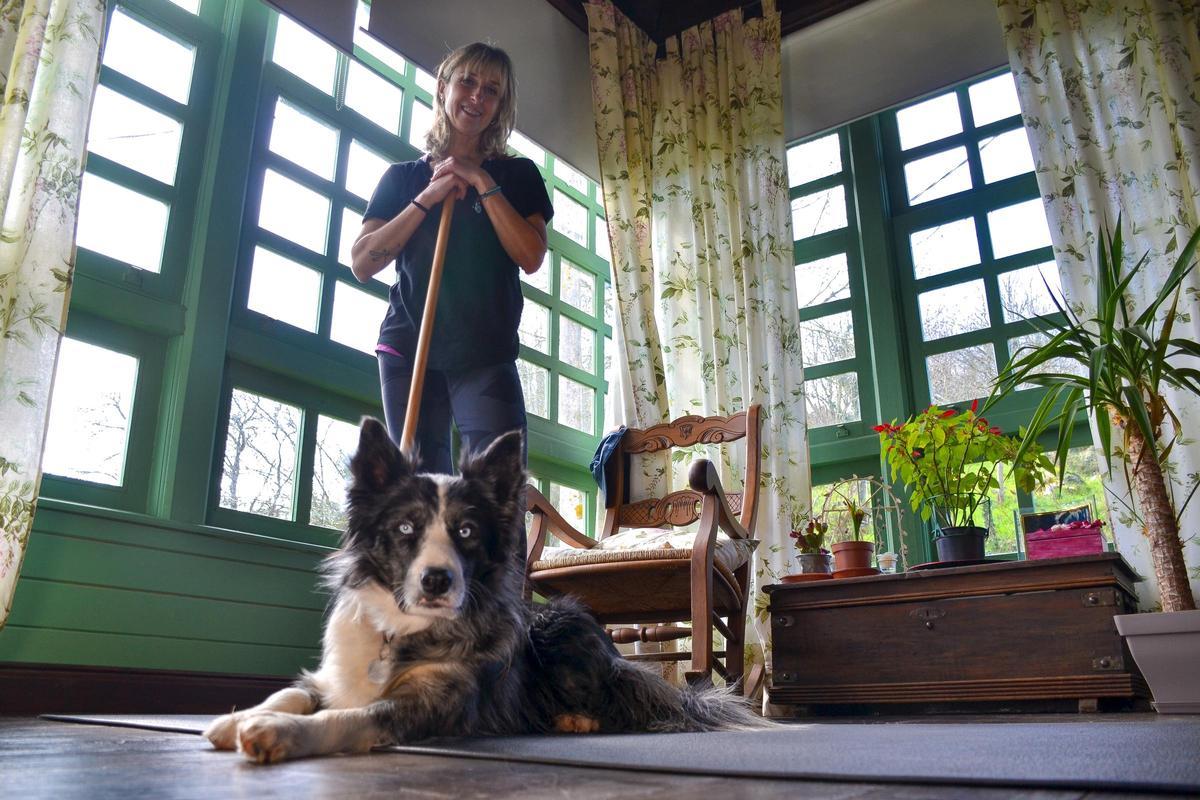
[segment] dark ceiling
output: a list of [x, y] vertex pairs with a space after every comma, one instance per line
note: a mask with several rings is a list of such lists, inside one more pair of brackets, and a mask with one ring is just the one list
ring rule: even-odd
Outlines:
[[[761, 15], [761, 3], [742, 0], [613, 0], [613, 4], [660, 45], [666, 38], [733, 8], [744, 7], [749, 17]], [[868, 0], [777, 0], [776, 4], [780, 12], [782, 32], [784, 36], [858, 5]], [[546, 0], [586, 34], [587, 22], [584, 7], [585, 0]]]

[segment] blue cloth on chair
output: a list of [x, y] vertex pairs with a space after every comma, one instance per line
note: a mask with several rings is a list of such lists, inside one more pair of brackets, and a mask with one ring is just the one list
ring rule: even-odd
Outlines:
[[622, 426], [604, 435], [597, 448], [590, 465], [590, 470], [596, 482], [605, 501], [605, 506], [609, 505], [609, 490], [606, 484], [606, 467], [609, 460], [617, 448], [626, 430], [626, 426]]

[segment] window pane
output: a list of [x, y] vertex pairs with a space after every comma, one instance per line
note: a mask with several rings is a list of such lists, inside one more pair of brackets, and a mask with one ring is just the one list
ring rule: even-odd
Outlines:
[[385, 315], [388, 303], [383, 299], [339, 281], [335, 287], [334, 303], [332, 315], [330, 336], [332, 340], [374, 356], [380, 325]]
[[594, 368], [594, 355], [595, 335], [592, 330], [568, 318], [560, 316], [559, 323], [558, 358], [562, 361], [581, 370], [591, 373]]
[[317, 331], [321, 286], [321, 275], [317, 271], [295, 262], [262, 247], [255, 247], [248, 300], [247, 304], [250, 309], [312, 333]]
[[787, 151], [787, 167], [790, 186], [795, 187], [817, 179], [838, 173], [842, 170], [840, 143], [839, 135], [834, 133], [813, 141], [807, 142], [791, 148]]
[[276, 103], [269, 146], [272, 151], [325, 179], [332, 180], [335, 176], [338, 145], [338, 130], [316, 119], [280, 96]]
[[[414, 65], [415, 75], [415, 82], [418, 87], [426, 91], [432, 97], [436, 95], [436, 90], [437, 82], [435, 77], [430, 73]], [[514, 132], [513, 136], [518, 135]]]
[[[990, 509], [992, 522], [990, 534], [985, 541], [985, 555], [1017, 553], [1018, 506], [1014, 474], [1005, 464], [1000, 464], [995, 467], [994, 477], [1000, 483], [999, 487], [985, 492], [990, 501]], [[986, 470], [989, 464], [985, 463], [968, 465], [967, 471]]]
[[859, 420], [861, 416], [856, 372], [837, 375], [804, 381], [807, 415], [807, 425], [810, 429]]
[[996, 210], [988, 213], [988, 221], [994, 257], [998, 259], [1010, 255], [1050, 246], [1051, 240], [1042, 199], [1035, 199]]
[[294, 482], [302, 414], [299, 408], [234, 388], [232, 394], [222, 466], [220, 507], [281, 519], [293, 519]]
[[1053, 313], [1057, 310], [1051, 295], [1052, 291], [1061, 303], [1063, 297], [1058, 270], [1054, 261], [998, 275], [1002, 306], [1006, 323]]
[[433, 110], [430, 106], [418, 101], [413, 101], [410, 122], [410, 128], [408, 140], [413, 147], [424, 152], [426, 146], [426, 136], [433, 123], [434, 117]]
[[791, 206], [794, 239], [799, 240], [829, 231], [844, 228], [847, 224], [847, 213], [844, 188], [839, 185], [826, 190], [803, 196], [792, 200]]
[[520, 342], [526, 346], [546, 354], [550, 353], [549, 341], [550, 331], [550, 310], [536, 302], [526, 301], [524, 307], [520, 321], [519, 334]]
[[509, 146], [522, 155], [531, 159], [540, 167], [544, 166], [545, 160], [545, 150], [515, 129], [511, 134], [508, 141]]
[[183, 104], [188, 102], [195, 55], [195, 48], [172, 39], [137, 21], [119, 8], [113, 12], [106, 36], [103, 59], [105, 65]]
[[104, 156], [167, 184], [174, 183], [183, 127], [182, 123], [101, 85], [97, 87], [88, 134], [87, 147], [90, 152]]
[[359, 438], [359, 428], [351, 423], [319, 415], [314, 458], [310, 523], [317, 526], [341, 530], [346, 528], [345, 504], [346, 489], [349, 479], [349, 459], [356, 451]]
[[63, 338], [55, 374], [42, 468], [45, 473], [115, 486], [122, 485], [128, 433], [139, 362], [134, 357], [69, 338]]
[[283, 14], [276, 14], [277, 25], [272, 55], [272, 60], [283, 68], [330, 96], [333, 90], [337, 55], [335, 48]]
[[547, 250], [542, 263], [538, 270], [531, 274], [526, 273], [524, 270], [520, 270], [520, 277], [522, 281], [548, 294], [551, 290], [550, 285], [552, 268], [551, 265], [551, 252]]
[[77, 244], [141, 269], [156, 273], [160, 271], [162, 255], [170, 206], [159, 200], [148, 197], [86, 172], [82, 179], [77, 230]]
[[962, 126], [957, 97], [955, 93], [949, 93], [896, 112], [901, 148], [906, 149], [962, 132]]
[[1020, 105], [1013, 75], [1009, 72], [971, 86], [968, 90], [974, 123], [977, 127], [1021, 113]]
[[1010, 177], [1034, 171], [1034, 164], [1027, 137], [1024, 127], [992, 137], [980, 140], [980, 153], [985, 182], [992, 183]]
[[330, 202], [328, 198], [272, 170], [267, 170], [264, 177], [261, 205], [259, 211], [259, 226], [318, 253], [325, 253], [330, 209]]
[[348, 153], [346, 183], [347, 190], [360, 197], [369, 200], [372, 196], [381, 178], [391, 164], [387, 159], [366, 147], [356, 140], [352, 140]]
[[801, 333], [803, 360], [804, 366], [810, 367], [842, 360], [853, 358], [855, 354], [854, 332], [851, 312], [847, 311], [801, 322]]
[[849, 275], [847, 257], [844, 252], [829, 257], [795, 266], [795, 278], [799, 308], [803, 308], [850, 297]]
[[588, 244], [588, 227], [589, 215], [587, 210], [584, 206], [568, 197], [565, 193], [555, 189], [553, 195], [554, 218], [552, 222], [554, 229], [586, 248]]
[[[1076, 361], [1060, 358], [1055, 358], [1045, 364], [1043, 368], [1035, 370], [1030, 374], [1063, 373], [1077, 375], [1085, 375], [1087, 370]], [[1024, 355], [1028, 352], [1022, 352], [1022, 348], [1029, 348], [1041, 346], [1048, 341], [1047, 336], [1041, 333], [1035, 333], [1013, 338], [1008, 341], [1010, 359]], [[1034, 384], [1026, 383], [1018, 386], [1018, 390], [1023, 390], [1036, 388]]]
[[615, 292], [611, 281], [606, 281], [604, 285], [604, 305], [603, 318], [605, 323], [610, 326], [615, 326], [615, 311], [614, 307], [615, 299]]
[[943, 405], [987, 396], [997, 373], [993, 348], [989, 345], [981, 345], [927, 357], [926, 362], [930, 391], [931, 403]]
[[553, 174], [560, 180], [586, 197], [588, 193], [588, 179], [581, 173], [562, 160], [556, 157], [553, 170]]
[[595, 276], [565, 260], [560, 260], [560, 286], [559, 295], [562, 300], [582, 311], [590, 315], [595, 315]]
[[349, 66], [345, 97], [346, 105], [389, 132], [395, 134], [399, 133], [403, 95], [401, 89], [358, 62], [352, 61]]
[[948, 223], [911, 233], [910, 240], [915, 276], [920, 279], [979, 263], [980, 258], [974, 220], [969, 218]]
[[605, 261], [611, 263], [611, 255], [608, 226], [605, 219], [598, 217], [595, 221], [596, 240], [594, 249], [597, 255]]
[[588, 434], [594, 434], [594, 398], [595, 392], [592, 388], [560, 375], [558, 381], [558, 423], [576, 429]]
[[586, 531], [586, 497], [582, 491], [571, 487], [567, 487], [551, 482], [548, 492], [547, 497], [551, 504], [564, 518], [568, 522], [581, 531]]
[[385, 44], [371, 36], [367, 31], [370, 18], [370, 6], [360, 0], [357, 5], [356, 17], [354, 25], [353, 43], [402, 75], [406, 66], [405, 59]]
[[919, 303], [923, 338], [928, 341], [989, 327], [990, 323], [983, 280], [975, 280], [919, 294]]
[[522, 359], [518, 359], [517, 364], [527, 411], [527, 412], [549, 420], [549, 373], [546, 369], [530, 363]]
[[907, 163], [904, 168], [908, 199], [913, 205], [970, 189], [972, 185], [965, 146], [952, 149]]

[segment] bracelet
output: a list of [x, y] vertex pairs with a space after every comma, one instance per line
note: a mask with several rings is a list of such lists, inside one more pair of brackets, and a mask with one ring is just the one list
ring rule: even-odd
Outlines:
[[429, 214], [430, 209], [415, 199], [410, 201], [411, 205], [416, 207], [426, 214]]
[[491, 188], [487, 190], [479, 195], [479, 199], [482, 200], [490, 196], [501, 192], [502, 188], [498, 183]]

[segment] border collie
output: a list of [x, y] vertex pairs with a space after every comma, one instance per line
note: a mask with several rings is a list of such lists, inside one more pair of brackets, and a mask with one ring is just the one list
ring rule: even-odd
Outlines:
[[463, 458], [459, 476], [424, 474], [393, 444], [380, 421], [365, 418], [351, 463], [347, 531], [323, 569], [332, 597], [320, 667], [255, 707], [218, 717], [204, 733], [217, 749], [238, 750], [257, 763], [344, 752], [362, 752], [379, 745], [450, 736], [609, 732], [669, 732], [743, 729], [769, 726], [728, 690], [678, 688], [620, 655], [602, 627], [577, 603], [565, 598], [538, 605], [524, 600], [520, 530], [523, 525], [521, 495], [526, 479], [519, 431], [500, 436], [483, 454]]

